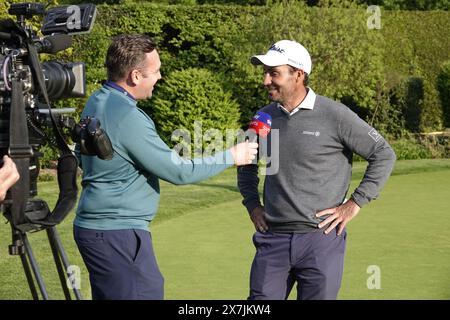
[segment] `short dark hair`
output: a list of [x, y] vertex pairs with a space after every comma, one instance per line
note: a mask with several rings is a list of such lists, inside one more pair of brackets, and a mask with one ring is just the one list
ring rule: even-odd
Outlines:
[[145, 67], [143, 66], [146, 57], [146, 53], [150, 53], [156, 48], [156, 44], [150, 37], [140, 34], [124, 34], [114, 37], [110, 46], [109, 47], [107, 52], [105, 65], [107, 69], [108, 80], [116, 81], [125, 78], [132, 69]]
[[[309, 82], [309, 77], [308, 73], [304, 72], [304, 79], [303, 84], [306, 88]], [[290, 72], [291, 74], [300, 69], [298, 68], [288, 65], [290, 69]]]

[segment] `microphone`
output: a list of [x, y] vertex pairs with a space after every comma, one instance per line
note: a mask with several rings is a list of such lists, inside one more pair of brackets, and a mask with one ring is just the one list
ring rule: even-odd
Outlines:
[[35, 45], [38, 53], [46, 53], [53, 54], [71, 47], [72, 43], [72, 37], [66, 34], [57, 34], [52, 36], [48, 36], [42, 39], [35, 42]]
[[247, 136], [245, 140], [251, 140], [251, 142], [255, 142], [258, 136], [265, 138], [269, 133], [271, 129], [272, 122], [272, 118], [269, 114], [259, 111], [254, 116], [251, 121], [249, 125], [249, 131], [253, 134], [251, 138]]
[[[266, 138], [270, 132], [272, 123], [272, 118], [269, 114], [259, 111], [253, 117], [249, 125], [249, 127], [246, 133], [245, 141], [253, 142], [257, 142], [258, 137]], [[241, 172], [247, 166], [239, 166], [237, 171]], [[255, 162], [257, 163], [258, 159], [259, 151]]]

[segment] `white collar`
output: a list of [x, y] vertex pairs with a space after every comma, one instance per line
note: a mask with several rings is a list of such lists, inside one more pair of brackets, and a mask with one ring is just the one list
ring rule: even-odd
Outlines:
[[306, 96], [300, 104], [290, 112], [279, 103], [278, 102], [278, 107], [284, 112], [289, 115], [293, 115], [301, 109], [306, 109], [313, 110], [314, 105], [315, 103], [316, 95], [314, 91], [311, 88], [307, 87], [308, 91]]

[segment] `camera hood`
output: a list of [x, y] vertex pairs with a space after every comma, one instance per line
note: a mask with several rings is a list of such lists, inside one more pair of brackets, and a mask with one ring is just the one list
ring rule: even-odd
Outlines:
[[87, 33], [91, 31], [96, 17], [97, 11], [95, 4], [81, 4], [79, 5], [61, 6], [50, 9], [46, 12], [41, 30], [42, 34], [47, 35], [64, 33], [65, 34], [78, 34]]

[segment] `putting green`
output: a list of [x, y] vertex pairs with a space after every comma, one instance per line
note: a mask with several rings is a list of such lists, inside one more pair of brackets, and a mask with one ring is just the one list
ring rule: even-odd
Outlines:
[[[435, 160], [398, 161], [394, 172], [381, 194], [380, 199], [367, 205], [348, 226], [348, 243], [343, 282], [339, 299], [450, 299], [450, 219], [446, 216], [450, 203], [450, 160], [445, 159]], [[230, 169], [220, 175], [200, 184], [180, 187], [162, 183], [162, 193], [161, 206], [157, 221], [151, 226], [157, 257], [165, 279], [166, 299], [245, 299], [248, 294], [248, 278], [254, 251], [252, 243], [253, 227], [243, 206], [236, 188], [235, 169]], [[7, 246], [11, 243], [10, 225], [0, 223], [0, 299], [32, 299], [29, 291], [19, 258], [8, 254]], [[28, 235], [52, 299], [64, 299], [60, 286], [45, 231]], [[73, 213], [57, 227], [71, 264], [81, 267], [81, 290], [85, 299], [91, 299], [87, 272], [72, 237]], [[52, 208], [58, 194], [56, 182], [46, 182], [39, 185], [40, 196], [48, 201]], [[366, 283], [373, 284], [373, 270], [380, 270], [380, 289], [369, 289]], [[355, 181], [359, 180], [364, 170], [364, 164], [355, 163]], [[294, 291], [289, 298], [296, 298]]]
[[[380, 199], [371, 203], [360, 211], [360, 213], [348, 226], [348, 242], [343, 283], [339, 299], [446, 299], [450, 298], [450, 220], [444, 215], [450, 203], [449, 194], [450, 170], [427, 173], [392, 176], [382, 193]], [[253, 227], [239, 199], [209, 208], [201, 209], [155, 225], [152, 230], [156, 254], [165, 279], [166, 299], [245, 299], [248, 294], [248, 276], [254, 251], [251, 239]], [[380, 271], [379, 282], [372, 282], [375, 268]], [[374, 284], [380, 288], [369, 289], [367, 282]], [[292, 292], [291, 298], [295, 298], [296, 294]]]

